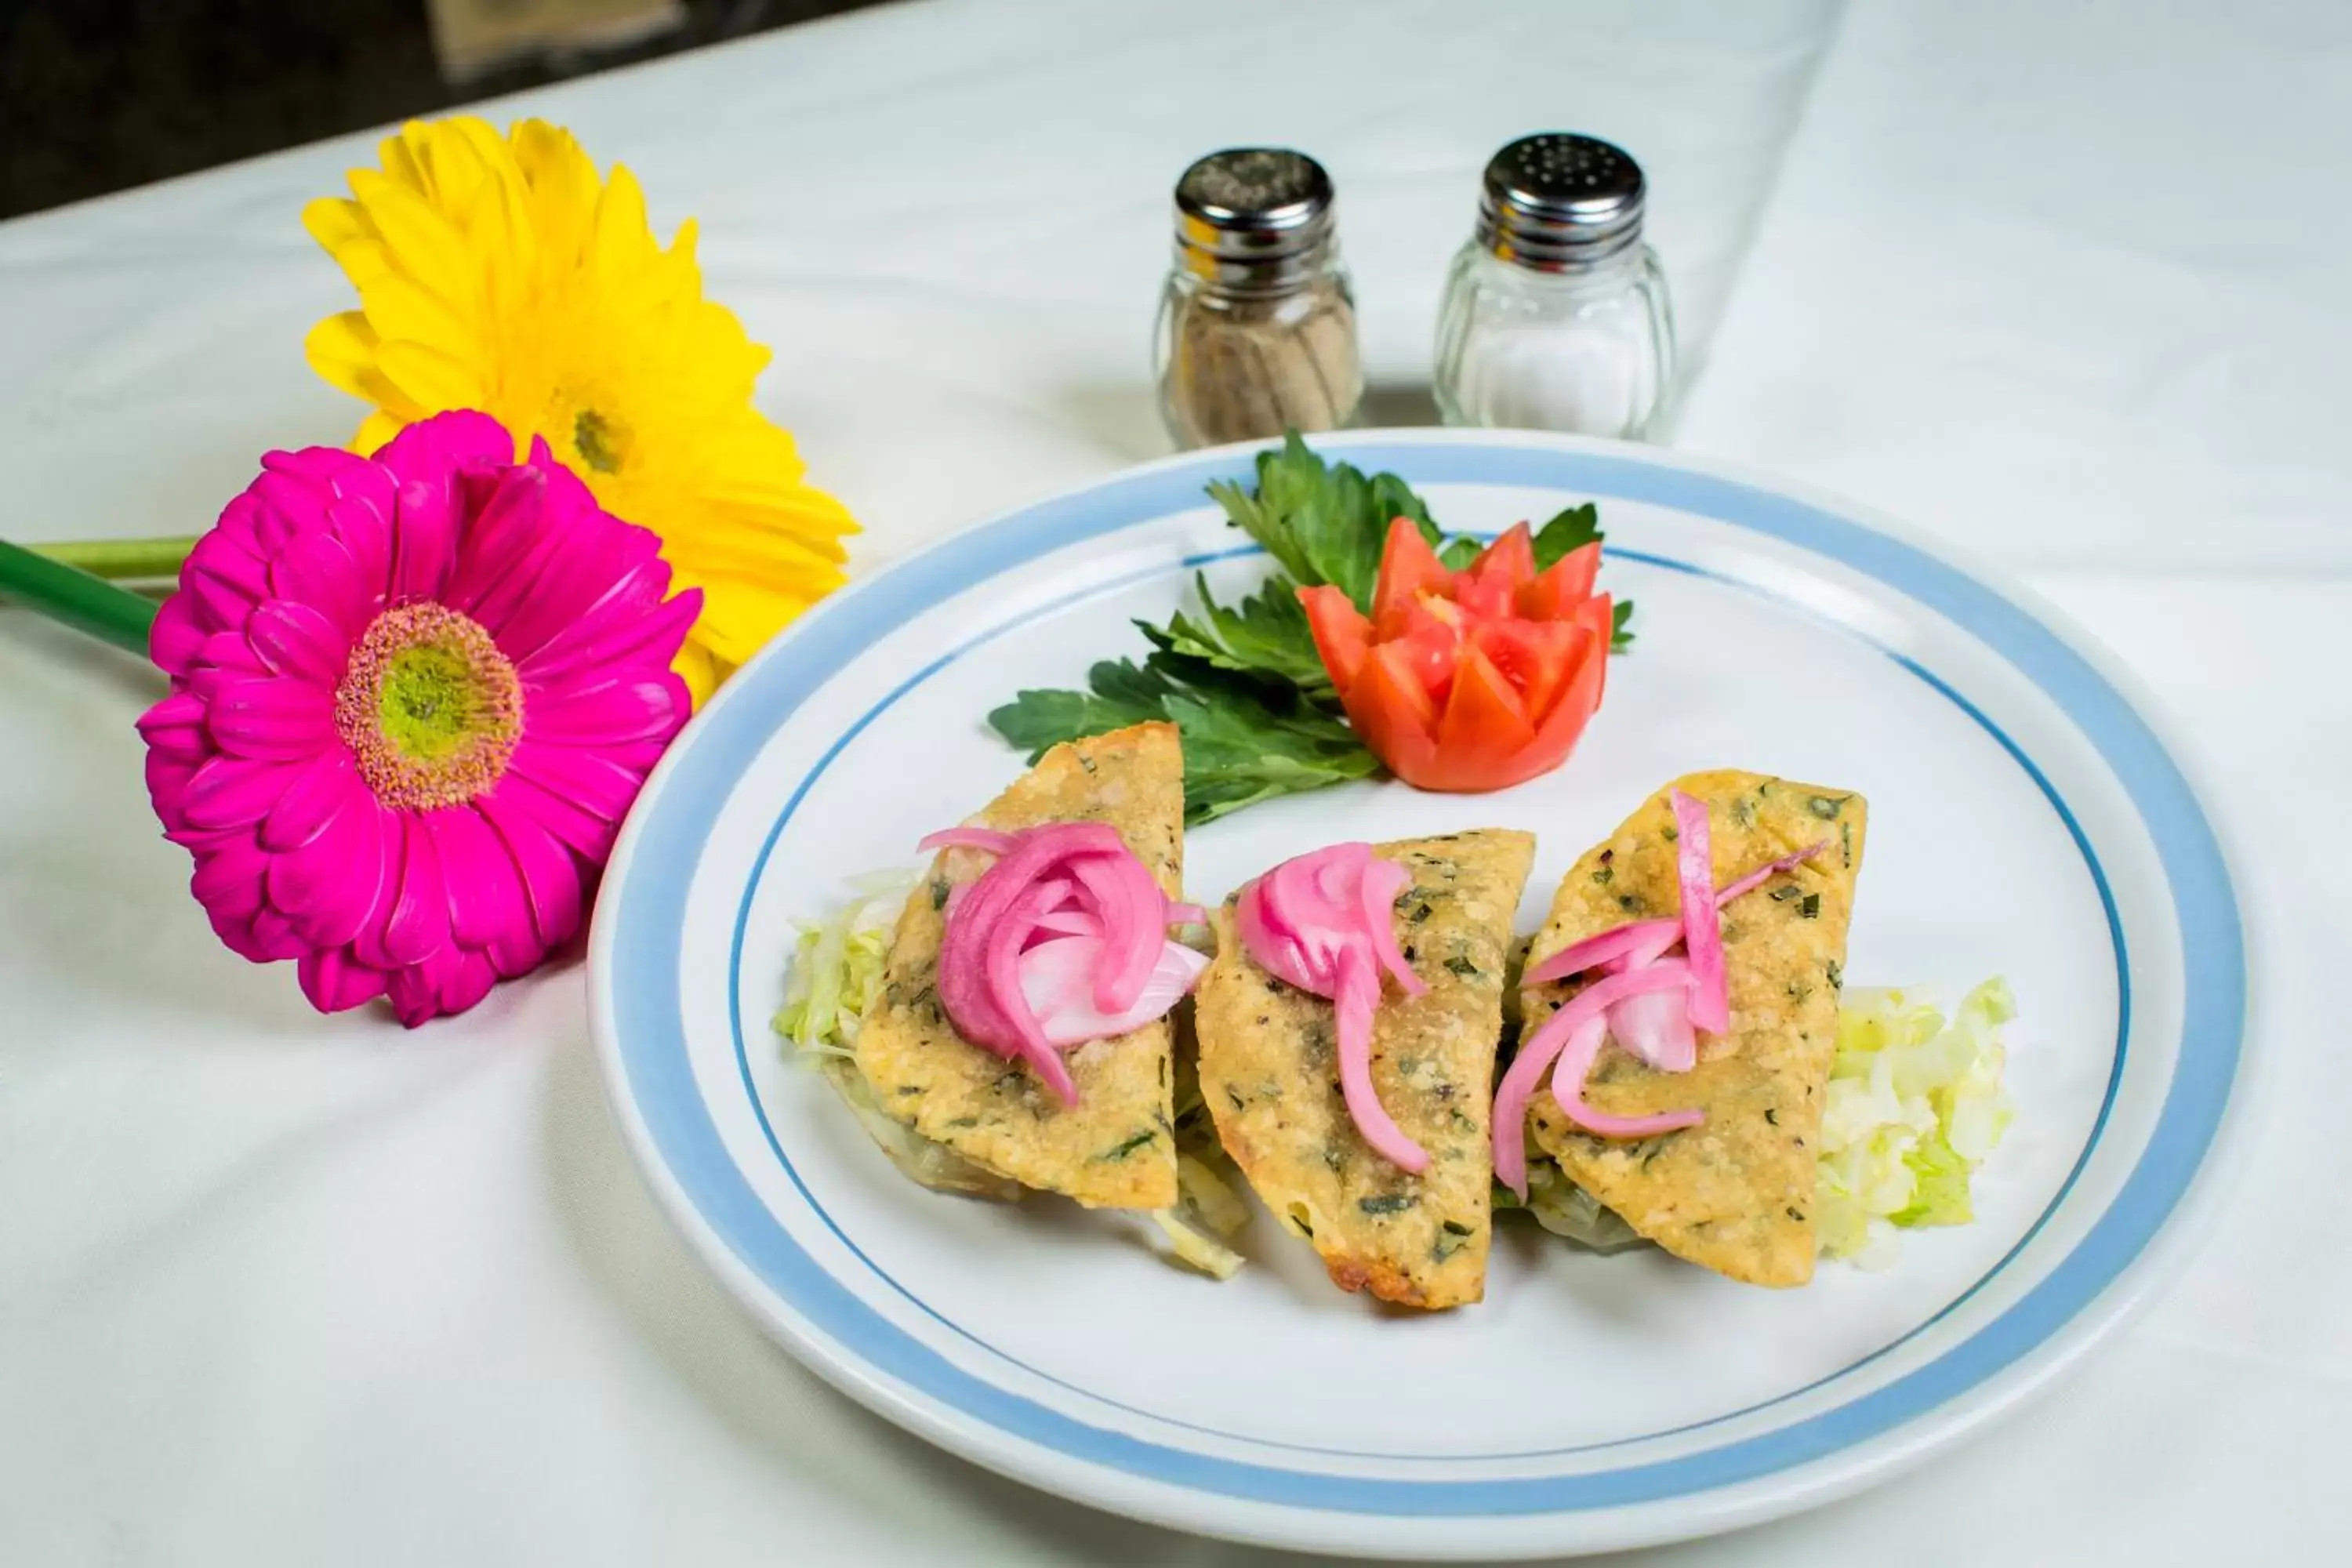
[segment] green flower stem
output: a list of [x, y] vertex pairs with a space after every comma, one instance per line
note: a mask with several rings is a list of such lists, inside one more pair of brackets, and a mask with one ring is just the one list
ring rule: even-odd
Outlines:
[[194, 536], [126, 540], [55, 542], [33, 544], [27, 548], [51, 560], [111, 581], [174, 578], [197, 540]]
[[100, 577], [0, 540], [0, 594], [62, 624], [134, 652], [145, 654], [158, 605]]

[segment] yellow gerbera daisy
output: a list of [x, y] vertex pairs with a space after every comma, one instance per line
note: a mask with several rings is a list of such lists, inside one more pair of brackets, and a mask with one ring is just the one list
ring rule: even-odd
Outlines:
[[843, 536], [857, 526], [839, 501], [807, 486], [792, 437], [752, 406], [753, 382], [769, 359], [727, 309], [703, 299], [690, 220], [666, 251], [653, 237], [636, 180], [618, 164], [606, 182], [567, 130], [530, 119], [503, 136], [479, 118], [409, 123], [380, 145], [382, 167], [351, 171], [352, 200], [322, 198], [306, 207], [302, 221], [357, 287], [362, 308], [322, 320], [306, 341], [309, 362], [324, 379], [375, 405], [353, 445], [370, 454], [408, 423], [452, 408], [480, 408], [502, 421], [525, 447], [535, 434], [580, 473], [606, 510], [658, 533], [678, 587], [701, 587], [705, 606], [677, 664], [698, 702], [780, 628], [843, 581]]

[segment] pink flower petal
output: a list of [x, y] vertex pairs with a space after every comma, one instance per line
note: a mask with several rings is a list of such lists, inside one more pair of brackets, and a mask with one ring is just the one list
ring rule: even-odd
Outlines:
[[394, 816], [402, 829], [404, 843], [402, 875], [383, 934], [383, 951], [399, 965], [415, 964], [446, 949], [451, 943], [448, 895], [439, 856], [431, 834], [418, 817]]
[[617, 823], [547, 790], [530, 779], [510, 771], [498, 787], [509, 806], [520, 811], [591, 866], [599, 866], [608, 858], [619, 830]]
[[605, 676], [593, 674], [544, 686], [525, 686], [530, 731], [535, 740], [569, 746], [602, 746], [635, 742], [667, 742], [689, 717], [690, 700], [684, 680], [669, 671], [645, 671]]
[[198, 763], [212, 752], [204, 732], [205, 703], [186, 692], [173, 694], [153, 706], [137, 721], [136, 726], [150, 750]]
[[199, 853], [190, 889], [203, 906], [217, 936], [230, 950], [253, 962], [263, 963], [299, 955], [307, 946], [264, 899], [260, 875], [262, 858], [248, 843], [221, 840], [210, 850]]
[[346, 547], [331, 534], [310, 531], [290, 539], [270, 569], [272, 596], [305, 602], [322, 612], [343, 637], [356, 638], [378, 608], [379, 595]]
[[246, 954], [258, 962], [275, 962], [299, 958], [312, 949], [283, 914], [266, 904], [252, 918], [249, 930], [250, 951]]
[[198, 621], [194, 597], [184, 591], [173, 594], [162, 603], [151, 630], [149, 647], [151, 658], [167, 675], [183, 678], [209, 630]]
[[436, 973], [436, 1010], [439, 1016], [453, 1016], [468, 1010], [483, 1000], [500, 976], [488, 958], [482, 953], [458, 948], [455, 963], [438, 968]]
[[183, 590], [190, 595], [199, 620], [212, 628], [238, 626], [268, 593], [267, 572], [261, 560], [229, 536], [215, 531], [200, 537], [183, 565], [180, 579]]
[[263, 455], [260, 462], [265, 475], [276, 481], [299, 487], [302, 494], [316, 497], [320, 503], [338, 493], [366, 493], [375, 465], [369, 459], [343, 447], [316, 446], [294, 450], [275, 449]]
[[458, 539], [469, 510], [460, 474], [467, 467], [482, 464], [511, 465], [515, 454], [512, 439], [493, 418], [470, 411], [461, 411], [411, 425], [379, 451], [376, 460], [398, 483], [391, 575], [393, 602], [441, 596], [455, 566]]
[[[263, 459], [264, 470], [247, 489], [255, 503], [252, 514], [256, 542], [274, 556], [299, 536], [325, 530], [325, 509], [334, 496], [331, 483], [323, 477], [294, 472], [274, 465], [273, 459], [289, 457], [303, 457], [307, 454], [267, 454]], [[347, 462], [365, 464], [351, 453], [339, 455]]]
[[212, 687], [203, 682], [208, 672], [236, 677], [262, 677], [269, 673], [240, 629], [233, 628], [214, 633], [203, 639], [187, 676], [193, 689], [208, 700]]
[[541, 742], [528, 735], [517, 744], [509, 764], [510, 772], [538, 784], [551, 794], [608, 821], [616, 823], [625, 816], [644, 782], [643, 773], [618, 764], [598, 751]]
[[448, 483], [438, 486], [415, 481], [402, 487], [391, 542], [389, 602], [403, 603], [438, 598], [451, 574], [459, 521], [448, 499]]
[[322, 613], [306, 604], [274, 598], [261, 605], [245, 625], [245, 635], [256, 656], [272, 672], [303, 679], [331, 690], [341, 679], [348, 666], [351, 643]]
[[373, 461], [404, 487], [416, 480], [433, 481], [454, 476], [467, 468], [487, 464], [505, 466], [515, 463], [518, 450], [512, 437], [494, 416], [475, 410], [452, 410], [408, 425], [376, 452]]
[[225, 680], [212, 695], [206, 722], [212, 737], [224, 752], [257, 760], [285, 762], [306, 761], [340, 743], [332, 724], [332, 700], [325, 689], [299, 679], [266, 677]]
[[[268, 865], [268, 897], [316, 946], [335, 947], [359, 942], [364, 932], [381, 936], [398, 870], [396, 820], [354, 781], [350, 793], [312, 837], [297, 848], [274, 855]], [[359, 956], [382, 968], [390, 963], [377, 946], [368, 944]]]
[[540, 580], [561, 552], [583, 546], [552, 523], [543, 506], [546, 477], [534, 469], [516, 468], [503, 476], [497, 490], [474, 519], [460, 546], [457, 566], [445, 593], [445, 602], [472, 616], [495, 634], [516, 607], [539, 591]]
[[485, 952], [499, 978], [510, 978], [533, 971], [547, 960], [550, 951], [532, 934], [509, 941], [491, 943]]
[[610, 605], [591, 611], [533, 655], [516, 660], [519, 674], [530, 681], [551, 681], [589, 669], [643, 665], [667, 668], [699, 614], [703, 603], [699, 588], [680, 593], [649, 614], [633, 605]]
[[473, 949], [488, 948], [493, 942], [533, 934], [530, 912], [517, 865], [488, 822], [469, 805], [433, 812], [423, 818], [434, 836], [448, 894], [450, 924], [458, 942]]
[[265, 529], [272, 515], [252, 486], [229, 500], [216, 518], [211, 532], [224, 538], [254, 557], [266, 561], [285, 535], [274, 526]]
[[195, 757], [182, 757], [152, 748], [145, 758], [144, 779], [153, 808], [168, 839], [185, 826], [184, 801], [187, 783], [210, 754], [208, 750]]
[[583, 895], [579, 871], [572, 856], [509, 787], [511, 776], [474, 803], [496, 832], [518, 868], [532, 914], [532, 923], [544, 948], [552, 949], [570, 938], [579, 925]]
[[439, 997], [444, 984], [453, 979], [462, 964], [463, 952], [455, 946], [444, 948], [417, 963], [389, 973], [385, 994], [398, 1020], [406, 1027], [414, 1028], [441, 1014]]
[[384, 993], [386, 979], [384, 972], [360, 963], [347, 948], [316, 949], [303, 954], [298, 963], [298, 980], [306, 997], [321, 1013], [334, 1013], [358, 1006]]
[[226, 845], [209, 853], [197, 855], [191, 880], [191, 892], [208, 911], [247, 923], [265, 904], [264, 874], [268, 861], [247, 846]]
[[[672, 570], [648, 545], [643, 547], [623, 544], [637, 559], [624, 562], [616, 550], [588, 561], [565, 582], [550, 584], [520, 606], [497, 631], [500, 648], [519, 664], [544, 651], [559, 652], [577, 638], [572, 629], [586, 625], [588, 638], [619, 620], [642, 616], [660, 604], [667, 591]], [[623, 542], [643, 531], [614, 531]]]
[[293, 779], [293, 770], [283, 766], [220, 755], [203, 764], [189, 779], [180, 805], [188, 825], [203, 830], [239, 827], [258, 821]]
[[398, 600], [393, 590], [394, 525], [389, 516], [373, 505], [357, 499], [339, 498], [328, 503], [325, 513], [328, 531], [352, 559], [359, 579], [373, 594], [391, 603]]
[[[337, 744], [303, 767], [265, 817], [258, 837], [262, 847], [275, 854], [287, 854], [310, 844], [342, 811], [374, 810], [374, 805], [360, 777], [350, 751]], [[339, 942], [350, 941], [348, 932]]]
[[385, 948], [385, 939], [402, 879], [406, 838], [400, 816], [378, 805], [373, 812], [363, 814], [366, 823], [365, 843], [373, 847], [375, 864], [372, 879], [363, 875], [362, 882], [373, 880], [373, 888], [363, 920], [351, 941], [354, 954], [361, 962], [388, 971], [401, 967]]

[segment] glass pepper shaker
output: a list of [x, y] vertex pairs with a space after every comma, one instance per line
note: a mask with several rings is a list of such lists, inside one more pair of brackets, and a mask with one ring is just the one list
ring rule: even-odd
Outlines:
[[1485, 170], [1476, 228], [1450, 268], [1438, 326], [1433, 391], [1447, 424], [1532, 428], [1637, 439], [1662, 439], [1669, 424], [1675, 390], [1675, 341], [1665, 280], [1655, 253], [1642, 239], [1645, 189], [1642, 170], [1631, 156], [1607, 142], [1571, 133], [1548, 132], [1519, 139], [1498, 151]]
[[1155, 363], [1163, 417], [1173, 438], [1184, 447], [1278, 436], [1288, 426], [1310, 433], [1338, 428], [1354, 418], [1362, 391], [1352, 293], [1337, 248], [1331, 182], [1320, 163], [1300, 153], [1279, 148], [1234, 148], [1212, 153], [1191, 165], [1175, 186], [1174, 263], [1162, 293], [1155, 339]]

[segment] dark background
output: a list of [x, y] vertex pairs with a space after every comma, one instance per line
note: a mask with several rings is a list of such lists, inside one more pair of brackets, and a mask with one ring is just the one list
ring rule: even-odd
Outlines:
[[621, 50], [539, 57], [456, 85], [444, 81], [430, 37], [424, 0], [0, 0], [0, 217], [32, 212], [191, 171], [618, 65], [855, 8], [872, 0], [688, 0], [685, 27]]

